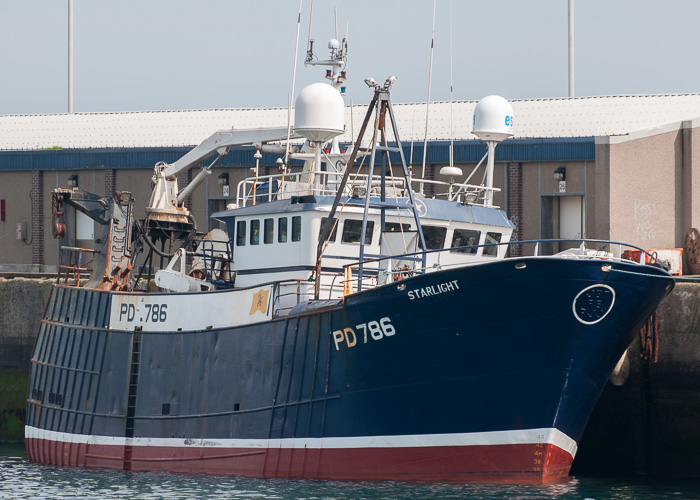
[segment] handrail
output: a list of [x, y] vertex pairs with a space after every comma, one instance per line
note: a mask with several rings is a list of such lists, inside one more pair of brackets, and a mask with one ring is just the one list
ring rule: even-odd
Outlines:
[[[585, 239], [545, 239], [523, 240], [454, 247], [414, 252], [396, 255], [377, 257], [354, 262], [343, 265], [344, 289], [345, 296], [351, 289], [348, 283], [360, 279], [353, 277], [352, 268], [389, 260], [407, 260], [423, 254], [432, 254], [444, 252], [451, 252], [457, 250], [468, 250], [481, 248], [531, 244], [535, 245], [534, 255], [522, 257], [549, 257], [570, 258], [603, 258], [607, 260], [632, 263], [643, 265], [648, 261], [652, 264], [657, 263], [657, 256], [640, 247], [630, 244], [616, 241], [584, 238]], [[575, 247], [550, 255], [539, 255], [539, 245], [543, 243], [579, 243], [578, 249], [581, 253], [575, 253]], [[611, 247], [618, 246], [617, 257], [608, 250], [596, 250], [586, 247], [586, 244], [599, 244]], [[624, 257], [622, 251], [623, 247], [639, 252], [639, 261]], [[406, 269], [392, 270], [387, 271], [378, 266], [370, 269], [392, 275], [399, 275], [406, 272]], [[438, 269], [449, 266], [462, 266], [472, 264], [468, 262], [460, 262], [455, 264], [439, 265]], [[410, 273], [423, 274], [433, 267], [422, 269], [408, 269]], [[483, 263], [483, 259], [475, 260], [473, 264]], [[363, 279], [371, 279], [376, 276], [369, 276]], [[593, 254], [586, 252], [592, 250]]]
[[[632, 249], [641, 251], [652, 260], [656, 262], [656, 256], [641, 248], [631, 244], [609, 240], [589, 239], [535, 239], [533, 240], [522, 240], [474, 245], [444, 248], [432, 250], [419, 251], [410, 253], [366, 259], [362, 261], [363, 264], [390, 259], [399, 259], [403, 257], [410, 257], [420, 255], [424, 253], [428, 254], [467, 249], [477, 249], [483, 247], [492, 247], [518, 245], [528, 244], [547, 243], [578, 242], [576, 243], [597, 243], [624, 246]], [[536, 257], [541, 255], [532, 255]], [[630, 260], [628, 259], [619, 259], [622, 260]]]
[[[239, 182], [237, 186], [236, 197], [236, 202], [239, 207], [244, 207], [251, 203], [265, 202], [292, 197], [296, 194], [316, 194], [329, 196], [336, 194], [336, 187], [343, 176], [342, 172], [329, 171], [307, 172], [286, 173], [249, 177]], [[446, 188], [445, 192], [435, 193], [435, 197], [447, 197], [451, 200], [457, 200], [461, 195], [467, 203], [486, 206], [484, 201], [477, 203], [478, 199], [488, 192], [501, 192], [499, 188], [463, 183], [452, 183], [439, 180], [415, 179], [410, 179], [410, 183], [423, 184], [429, 184]], [[395, 176], [385, 176], [385, 185], [398, 190], [407, 189], [403, 178]], [[351, 187], [360, 191], [359, 196], [366, 196], [365, 190], [367, 174], [357, 174]], [[311, 182], [301, 182], [304, 177], [308, 179], [310, 175], [322, 177], [322, 181], [318, 185]], [[381, 175], [372, 175], [372, 186], [379, 186], [381, 182]], [[297, 190], [287, 190], [290, 182], [296, 183]], [[266, 192], [258, 192], [261, 186], [267, 186]], [[280, 181], [274, 189], [270, 188], [276, 181]], [[348, 195], [353, 193], [348, 191]]]
[[[81, 273], [88, 273], [92, 270], [88, 267], [83, 267], [82, 258], [83, 252], [88, 253], [95, 254], [95, 250], [86, 248], [67, 246], [60, 247], [61, 252], [58, 266], [58, 270], [56, 284], [61, 283], [62, 271], [66, 271], [63, 277], [64, 284], [67, 284], [70, 272], [72, 272], [77, 287], [80, 287]], [[63, 255], [67, 253], [67, 263], [63, 265]], [[74, 265], [72, 259], [74, 254], [77, 254], [77, 259]]]

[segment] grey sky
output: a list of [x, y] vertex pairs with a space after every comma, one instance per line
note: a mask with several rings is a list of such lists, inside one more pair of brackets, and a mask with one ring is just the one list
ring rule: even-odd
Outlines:
[[[122, 111], [286, 106], [291, 82], [299, 0], [74, 0], [74, 108], [76, 112]], [[700, 0], [575, 0], [576, 69], [575, 92], [577, 96], [700, 92], [700, 39], [697, 35]], [[567, 95], [567, 0], [452, 0], [454, 88], [455, 100], [475, 100], [493, 92], [511, 99], [561, 97]], [[369, 75], [380, 81], [392, 73], [398, 77], [392, 93], [393, 102], [420, 102], [426, 100], [433, 0], [356, 0], [341, 2], [315, 0], [312, 32], [317, 56], [327, 56], [327, 40], [334, 36], [333, 5], [337, 5], [341, 39], [349, 22], [348, 103], [365, 104], [371, 96], [362, 80]], [[0, 114], [58, 113], [67, 111], [67, 0], [0, 0], [0, 67], [3, 74], [0, 96]], [[449, 0], [438, 0], [431, 100], [449, 100]], [[311, 0], [303, 0], [296, 92], [310, 82], [322, 80], [323, 69], [303, 66]]]

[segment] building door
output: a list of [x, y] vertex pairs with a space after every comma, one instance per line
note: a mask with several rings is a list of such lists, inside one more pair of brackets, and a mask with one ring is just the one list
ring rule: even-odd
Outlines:
[[[541, 210], [540, 237], [544, 239], [579, 239], [585, 236], [585, 224], [583, 216], [583, 196], [578, 195], [556, 196], [542, 196]], [[576, 242], [556, 242], [554, 243], [542, 243], [541, 248], [541, 253], [550, 255], [569, 248], [578, 247]]]
[[[583, 220], [582, 216], [583, 212], [582, 208], [583, 196], [563, 196], [559, 198], [559, 237], [563, 239], [579, 239], [583, 237]], [[566, 246], [572, 246], [570, 244]]]

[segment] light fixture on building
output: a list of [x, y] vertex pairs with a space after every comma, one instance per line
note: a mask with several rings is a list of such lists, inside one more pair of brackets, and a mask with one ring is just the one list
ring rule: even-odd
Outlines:
[[223, 185], [229, 185], [229, 178], [228, 173], [223, 173], [218, 176], [218, 184]]
[[565, 181], [566, 179], [566, 168], [563, 166], [559, 166], [554, 172], [554, 177], [555, 181]]
[[76, 174], [74, 174], [70, 176], [69, 175], [68, 180], [69, 186], [72, 188], [77, 188], [78, 186], [78, 175]]

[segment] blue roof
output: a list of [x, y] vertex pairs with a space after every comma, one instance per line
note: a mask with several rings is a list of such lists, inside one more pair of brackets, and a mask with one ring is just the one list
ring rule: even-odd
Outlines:
[[[502, 210], [476, 205], [463, 204], [455, 202], [425, 198], [416, 200], [417, 204], [422, 204], [425, 208], [425, 213], [421, 218], [436, 220], [464, 222], [503, 227], [515, 227]], [[277, 215], [294, 212], [309, 211], [327, 211], [331, 208], [334, 198], [330, 196], [311, 196], [297, 203], [289, 199], [272, 201], [235, 209], [215, 213], [210, 217], [227, 222], [238, 216], [257, 216], [273, 214]], [[364, 208], [364, 198], [346, 198], [342, 201], [346, 207]], [[412, 213], [407, 209], [401, 209], [402, 216], [412, 218]], [[397, 215], [397, 209], [388, 209], [387, 214], [393, 216]], [[379, 209], [370, 209], [370, 213], [379, 213]]]

